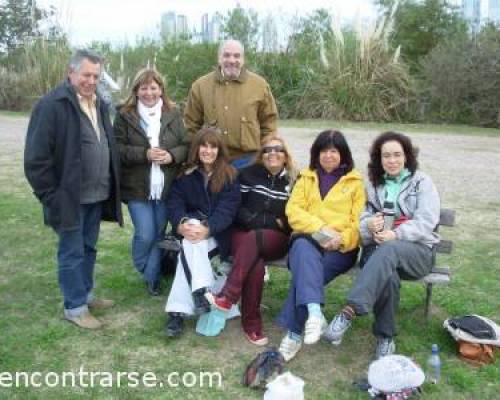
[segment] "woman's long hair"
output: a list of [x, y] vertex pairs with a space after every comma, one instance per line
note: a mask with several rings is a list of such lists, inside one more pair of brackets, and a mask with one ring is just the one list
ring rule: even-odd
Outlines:
[[225, 184], [234, 181], [236, 176], [236, 170], [230, 163], [227, 148], [216, 129], [205, 127], [200, 130], [193, 138], [188, 155], [187, 165], [184, 171], [188, 170], [194, 167], [203, 168], [203, 166], [199, 157], [199, 149], [202, 144], [209, 144], [218, 148], [218, 152], [217, 157], [214, 163], [210, 180], [210, 190], [214, 193], [221, 191]]
[[320, 166], [319, 156], [321, 151], [331, 148], [337, 149], [340, 155], [340, 164], [346, 167], [346, 173], [350, 172], [354, 167], [354, 163], [350, 149], [344, 136], [340, 131], [334, 130], [325, 130], [318, 135], [312, 145], [310, 152], [310, 161], [309, 168], [312, 170], [317, 170]]
[[137, 111], [137, 105], [138, 101], [137, 94], [140, 86], [153, 82], [157, 83], [160, 88], [162, 92], [161, 97], [163, 101], [163, 111], [168, 111], [176, 104], [170, 100], [167, 95], [164, 80], [160, 73], [154, 69], [148, 68], [144, 68], [139, 71], [134, 78], [130, 95], [128, 96], [123, 105], [123, 111], [126, 112]]
[[263, 148], [267, 145], [272, 141], [279, 141], [283, 147], [285, 151], [285, 162], [284, 166], [287, 172], [289, 179], [289, 183], [293, 184], [297, 177], [298, 171], [296, 167], [293, 159], [286, 143], [283, 138], [276, 134], [271, 134], [265, 136], [262, 140], [260, 149], [258, 150], [255, 158], [255, 162], [259, 164], [263, 165]]
[[376, 187], [385, 183], [384, 176], [385, 172], [382, 165], [382, 158], [381, 149], [384, 144], [389, 141], [397, 141], [402, 146], [405, 157], [405, 166], [410, 172], [413, 175], [418, 168], [418, 162], [417, 157], [418, 153], [418, 149], [414, 147], [409, 137], [403, 134], [391, 131], [389, 131], [381, 134], [375, 139], [370, 148], [369, 154], [370, 158], [368, 165], [368, 173], [370, 182]]

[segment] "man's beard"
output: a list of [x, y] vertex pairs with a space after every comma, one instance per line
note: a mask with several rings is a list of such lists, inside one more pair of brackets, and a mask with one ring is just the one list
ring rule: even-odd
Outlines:
[[222, 69], [225, 77], [232, 78], [238, 78], [241, 72], [241, 68], [233, 67], [227, 67]]

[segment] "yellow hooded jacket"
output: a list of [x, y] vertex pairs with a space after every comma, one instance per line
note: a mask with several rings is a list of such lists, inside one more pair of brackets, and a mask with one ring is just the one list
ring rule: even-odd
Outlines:
[[316, 171], [307, 168], [302, 170], [299, 178], [294, 187], [286, 207], [286, 214], [290, 225], [295, 233], [302, 233], [311, 234], [326, 226], [335, 230], [342, 236], [340, 251], [345, 252], [352, 250], [359, 246], [360, 241], [359, 224], [360, 215], [365, 206], [366, 198], [362, 175], [354, 169], [342, 177], [330, 190], [323, 200], [321, 197], [319, 187], [319, 179]]

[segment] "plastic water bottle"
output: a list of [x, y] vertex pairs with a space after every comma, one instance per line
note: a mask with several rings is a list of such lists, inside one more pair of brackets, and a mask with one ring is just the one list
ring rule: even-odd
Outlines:
[[427, 372], [427, 381], [436, 384], [439, 382], [441, 375], [441, 362], [439, 354], [439, 349], [437, 344], [432, 344], [432, 353], [427, 362], [428, 371]]

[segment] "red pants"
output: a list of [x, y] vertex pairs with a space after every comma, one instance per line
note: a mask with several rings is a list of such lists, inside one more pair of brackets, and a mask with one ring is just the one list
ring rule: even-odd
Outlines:
[[[262, 294], [265, 262], [279, 259], [286, 254], [288, 246], [288, 236], [281, 232], [269, 229], [242, 231], [238, 230], [234, 231], [232, 238], [233, 267], [221, 292], [226, 298], [235, 305], [241, 297], [241, 309], [242, 325], [245, 332], [262, 332], [262, 320], [260, 309]], [[262, 235], [259, 249], [257, 242], [257, 234]]]

